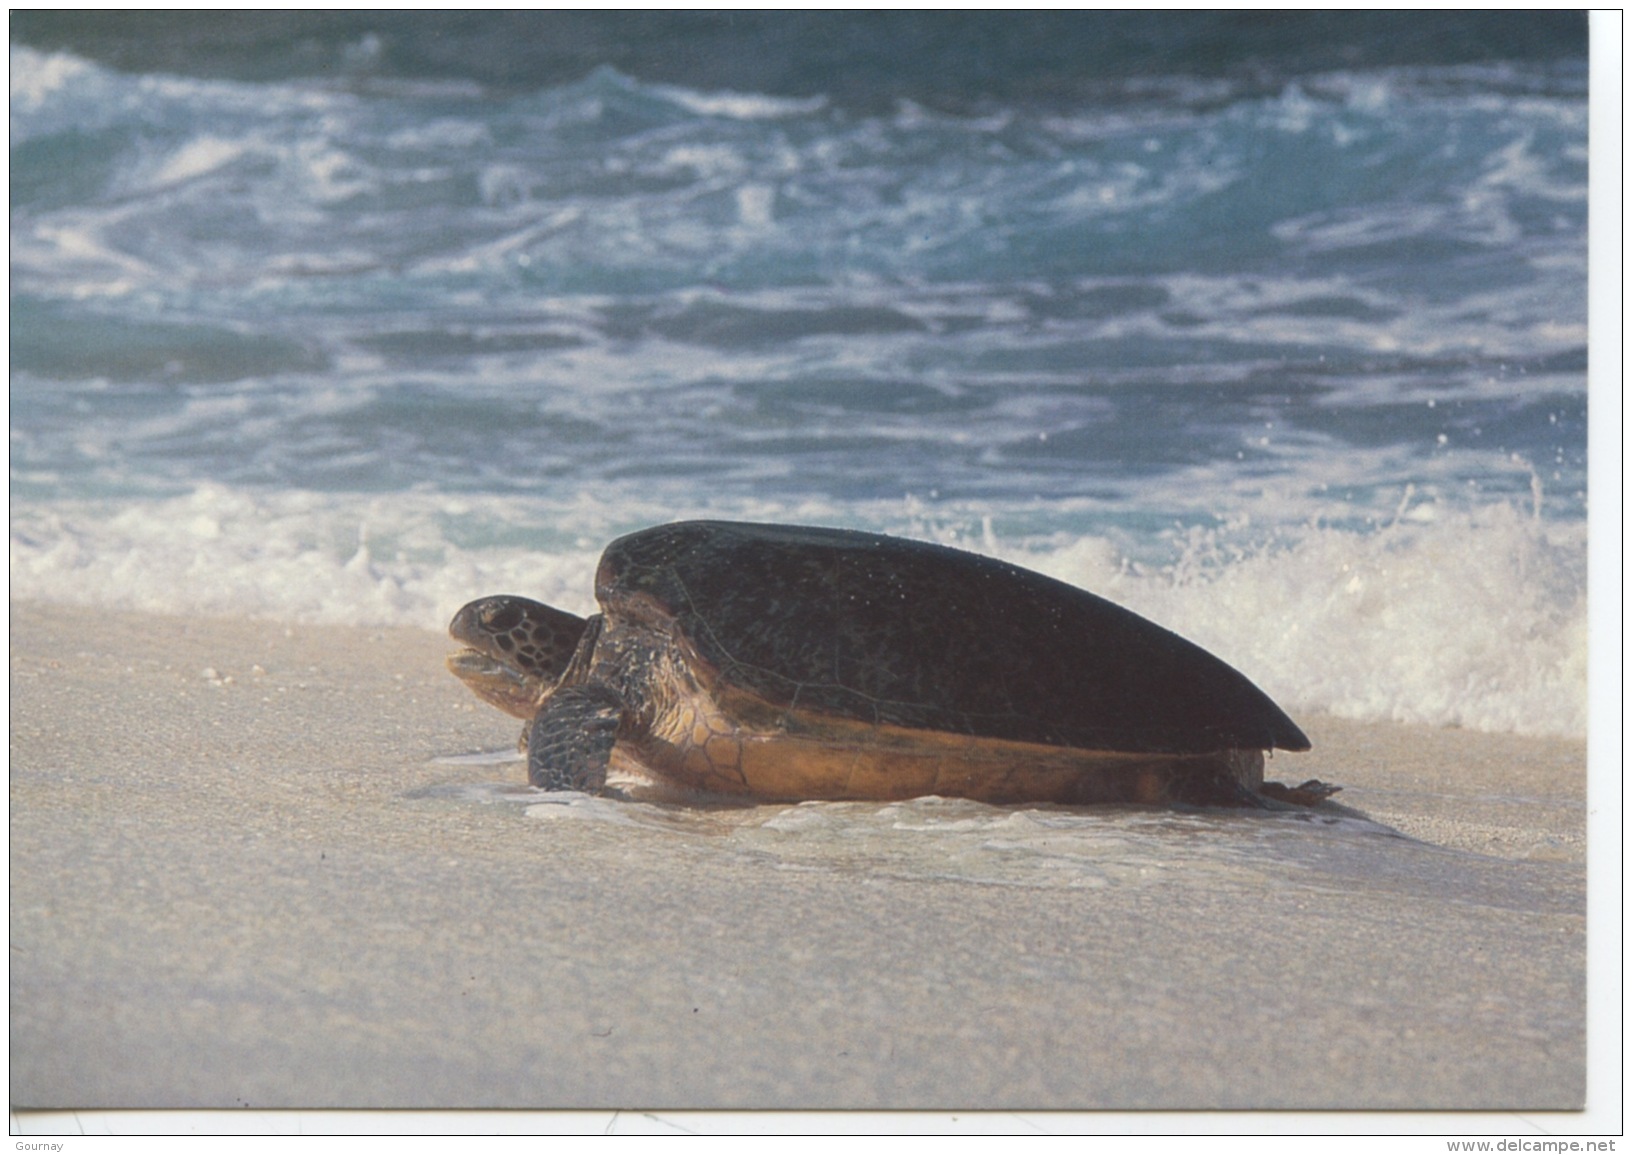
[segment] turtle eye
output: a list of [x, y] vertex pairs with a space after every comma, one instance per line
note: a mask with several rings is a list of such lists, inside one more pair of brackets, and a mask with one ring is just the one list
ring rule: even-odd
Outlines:
[[484, 628], [495, 631], [507, 631], [519, 624], [523, 616], [520, 608], [511, 602], [505, 601], [484, 609], [481, 616]]

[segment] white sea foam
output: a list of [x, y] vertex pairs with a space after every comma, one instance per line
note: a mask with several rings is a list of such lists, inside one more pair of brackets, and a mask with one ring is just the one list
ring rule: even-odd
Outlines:
[[12, 593], [123, 608], [439, 628], [468, 597], [512, 590], [587, 612], [598, 551], [616, 534], [675, 517], [716, 516], [879, 529], [997, 553], [1107, 595], [1219, 652], [1291, 709], [1567, 735], [1584, 726], [1585, 106], [1568, 88], [1482, 89], [1477, 75], [1437, 71], [1324, 77], [1268, 98], [1155, 77], [1120, 101], [1047, 115], [1021, 105], [963, 119], [909, 104], [885, 117], [835, 110], [811, 100], [665, 88], [607, 71], [540, 94], [455, 96], [416, 84], [262, 83], [134, 74], [13, 47]]
[[54, 95], [65, 87], [98, 71], [87, 61], [66, 53], [44, 53], [14, 45], [10, 54], [10, 88], [12, 117], [34, 113]]
[[650, 85], [650, 91], [698, 115], [744, 120], [775, 119], [809, 114], [824, 109], [828, 99], [822, 95], [800, 98], [728, 91], [701, 92], [671, 85]]
[[[1195, 531], [1178, 541], [1170, 565], [1135, 564], [1104, 538], [1055, 535], [1033, 544], [932, 533], [919, 508], [871, 509], [871, 527], [933, 537], [1008, 558], [1106, 596], [1194, 640], [1239, 667], [1290, 709], [1497, 731], [1568, 735], [1585, 733], [1587, 633], [1584, 530], [1546, 525], [1506, 505], [1394, 523], [1371, 532], [1314, 527], [1256, 547], [1225, 531]], [[19, 504], [12, 513], [11, 560], [12, 597], [152, 611], [441, 628], [461, 603], [481, 594], [516, 591], [583, 613], [591, 611], [593, 572], [600, 550], [613, 534], [667, 517], [660, 508], [567, 499], [552, 506], [509, 499], [409, 494], [380, 497], [252, 492], [207, 484], [182, 497], [117, 503]], [[689, 513], [842, 524], [837, 509], [758, 506]]]
[[1116, 600], [1228, 658], [1283, 703], [1345, 716], [1526, 733], [1585, 734], [1587, 623], [1584, 536], [1579, 529], [1549, 528], [1503, 504], [1427, 522], [1398, 521], [1372, 534], [1312, 527], [1283, 547], [1253, 551], [1221, 547], [1219, 535], [1197, 531], [1186, 540], [1180, 560], [1155, 574], [1128, 567], [1101, 543], [1080, 542], [1049, 555], [1017, 559]]
[[807, 802], [790, 806], [681, 807], [564, 792], [547, 794], [502, 785], [484, 784], [438, 788], [438, 796], [525, 805], [527, 817], [540, 822], [598, 823], [700, 840], [725, 856], [748, 858], [788, 871], [859, 872], [873, 878], [957, 880], [1030, 889], [1090, 889], [1161, 886], [1180, 873], [1190, 880], [1204, 875], [1221, 884], [1329, 887], [1333, 875], [1375, 877], [1378, 856], [1411, 856], [1422, 866], [1444, 852], [1416, 844], [1369, 820], [1336, 814], [1184, 813], [1102, 808], [1090, 814], [1052, 808], [994, 807], [962, 799], [929, 796], [901, 802]]

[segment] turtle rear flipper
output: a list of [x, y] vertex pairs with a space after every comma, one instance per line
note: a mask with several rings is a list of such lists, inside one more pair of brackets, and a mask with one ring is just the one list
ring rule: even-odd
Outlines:
[[527, 739], [529, 780], [534, 786], [547, 790], [579, 790], [597, 794], [605, 785], [610, 756], [617, 739], [625, 702], [612, 688], [594, 683], [559, 688], [538, 713]]
[[1310, 779], [1296, 786], [1289, 786], [1276, 782], [1263, 782], [1259, 788], [1259, 792], [1266, 797], [1304, 807], [1313, 807], [1341, 790], [1341, 787], [1325, 783], [1315, 779]]

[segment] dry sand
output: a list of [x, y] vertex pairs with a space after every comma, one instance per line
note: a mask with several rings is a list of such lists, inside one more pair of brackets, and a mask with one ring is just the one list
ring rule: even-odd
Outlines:
[[478, 704], [441, 668], [450, 644], [430, 633], [140, 616], [22, 603], [11, 608], [11, 1095], [13, 1107], [1215, 1108], [1575, 1109], [1585, 1089], [1585, 768], [1579, 743], [1303, 717], [1317, 751], [1271, 764], [1278, 776], [1341, 782], [1345, 804], [1410, 835], [1325, 864], [1313, 825], [1299, 852], [1319, 870], [1163, 872], [1149, 883], [1080, 888], [1003, 886], [948, 877], [873, 875], [845, 864], [722, 851], [721, 836], [608, 822], [550, 822], [438, 787], [522, 776], [519, 768], [433, 762], [436, 757], [513, 743], [517, 724]]

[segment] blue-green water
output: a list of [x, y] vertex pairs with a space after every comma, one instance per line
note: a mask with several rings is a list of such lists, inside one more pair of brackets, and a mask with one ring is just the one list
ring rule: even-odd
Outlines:
[[1215, 649], [1288, 704], [1349, 714], [1576, 733], [1585, 715], [1586, 71], [1571, 39], [1524, 54], [1504, 40], [1473, 58], [1403, 60], [1367, 25], [1349, 64], [1261, 39], [1241, 67], [1220, 66], [1183, 22], [1154, 27], [1137, 68], [1048, 76], [1014, 52], [901, 32], [872, 60], [823, 71], [821, 43], [768, 41], [786, 68], [659, 67], [653, 43], [578, 37], [575, 71], [528, 82], [537, 45], [489, 37], [486, 53], [429, 60], [442, 40], [351, 22], [192, 74], [12, 43], [12, 578], [14, 594], [155, 609], [438, 625], [467, 597], [508, 588], [584, 608], [595, 554], [610, 535], [667, 518], [708, 515], [838, 524], [934, 538], [1003, 554], [1116, 598]]

